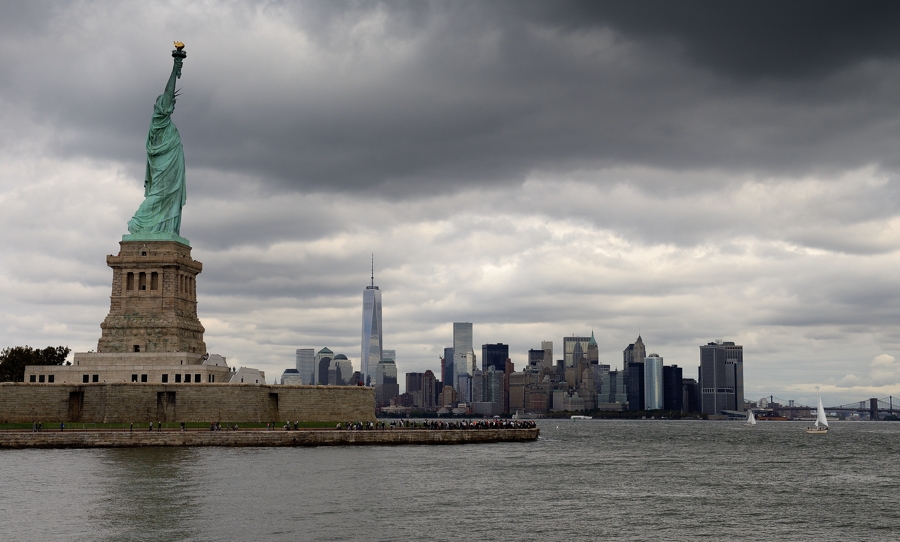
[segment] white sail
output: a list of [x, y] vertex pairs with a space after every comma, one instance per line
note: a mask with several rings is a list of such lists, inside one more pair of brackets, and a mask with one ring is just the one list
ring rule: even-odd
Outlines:
[[828, 424], [824, 408], [820, 397], [818, 397], [818, 401], [817, 418], [815, 424], [816, 427], [823, 426], [828, 428]]
[[747, 425], [756, 425], [756, 419], [754, 414], [752, 410], [748, 409], [747, 421]]

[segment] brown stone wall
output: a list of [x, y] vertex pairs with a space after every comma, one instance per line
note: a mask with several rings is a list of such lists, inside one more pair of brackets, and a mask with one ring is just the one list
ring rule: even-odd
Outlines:
[[40, 433], [22, 432], [0, 433], [0, 448], [80, 448], [103, 447], [180, 446], [311, 446], [356, 445], [451, 444], [471, 444], [476, 443], [533, 441], [539, 437], [539, 428], [525, 429], [449, 430], [403, 430], [363, 431], [330, 430], [300, 431], [185, 431], [118, 431], [45, 431]]
[[324, 421], [335, 422], [374, 420], [374, 389], [365, 387], [263, 385], [249, 384], [179, 384], [169, 385], [145, 383], [85, 384], [56, 384], [2, 383], [0, 387], [0, 422], [12, 423], [51, 422], [121, 423], [174, 422], [212, 422]]

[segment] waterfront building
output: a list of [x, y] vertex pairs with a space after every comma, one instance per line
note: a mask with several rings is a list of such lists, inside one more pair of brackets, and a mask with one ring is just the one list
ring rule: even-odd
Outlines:
[[364, 378], [367, 386], [373, 380], [375, 367], [385, 355], [382, 351], [383, 345], [382, 322], [382, 294], [380, 290], [374, 283], [374, 259], [373, 257], [371, 280], [370, 284], [363, 292], [362, 328], [361, 357], [361, 374]]
[[645, 410], [645, 404], [644, 363], [633, 362], [628, 364], [626, 376], [627, 383], [628, 411], [640, 411]]
[[701, 412], [710, 415], [719, 415], [725, 410], [744, 411], [743, 376], [743, 347], [732, 342], [715, 341], [699, 347], [701, 360], [699, 373], [701, 393]]
[[508, 374], [508, 406], [509, 412], [513, 413], [525, 410], [525, 389], [529, 382], [529, 377], [525, 372], [513, 373]]
[[301, 348], [296, 350], [296, 369], [305, 384], [313, 384], [316, 382], [315, 377], [315, 351], [311, 348]]
[[628, 397], [624, 371], [609, 371], [601, 383], [600, 403], [615, 404], [623, 405], [628, 402]]
[[683, 411], [684, 407], [683, 395], [683, 380], [682, 369], [676, 365], [663, 367], [663, 409], [673, 411]]
[[585, 358], [591, 337], [585, 337], [571, 336], [563, 338], [564, 358], [565, 368], [575, 367], [575, 365], [580, 359]]
[[314, 381], [310, 384], [327, 385], [328, 383], [328, 370], [330, 366], [330, 363], [334, 356], [333, 351], [326, 347], [324, 347], [315, 355], [315, 370]]
[[690, 378], [683, 378], [682, 381], [683, 411], [691, 413], [696, 412], [700, 412], [700, 389], [697, 380]]
[[397, 370], [393, 359], [386, 358], [379, 361], [376, 367], [375, 375], [376, 379], [375, 389], [376, 403], [379, 406], [389, 406], [391, 400], [399, 395], [399, 386], [397, 378]]
[[504, 372], [506, 362], [509, 357], [509, 348], [508, 344], [498, 343], [496, 344], [486, 344], [482, 345], [482, 363], [481, 367], [482, 371], [486, 371], [489, 367], [493, 367], [498, 371]]
[[647, 410], [658, 410], [663, 408], [663, 358], [654, 353], [647, 356], [644, 360], [644, 408]]

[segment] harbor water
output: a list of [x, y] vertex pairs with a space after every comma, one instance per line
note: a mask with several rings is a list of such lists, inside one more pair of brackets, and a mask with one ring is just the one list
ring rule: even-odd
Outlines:
[[540, 420], [541, 438], [537, 442], [444, 446], [382, 446], [301, 448], [169, 448], [0, 451], [3, 488], [0, 492], [0, 540], [194, 540], [707, 540], [891, 540], [900, 532], [900, 422], [836, 422], [828, 435], [806, 435], [804, 422], [761, 422], [754, 428], [736, 422], [665, 421]]

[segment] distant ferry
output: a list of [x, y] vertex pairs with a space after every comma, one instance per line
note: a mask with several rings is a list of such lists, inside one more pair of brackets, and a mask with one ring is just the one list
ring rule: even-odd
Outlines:
[[787, 417], [777, 414], [773, 412], [766, 412], [757, 415], [756, 418], [759, 421], [788, 421]]
[[589, 420], [594, 419], [590, 416], [580, 415], [572, 415], [571, 418], [573, 421], [580, 420]]

